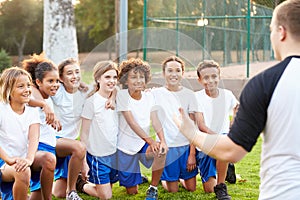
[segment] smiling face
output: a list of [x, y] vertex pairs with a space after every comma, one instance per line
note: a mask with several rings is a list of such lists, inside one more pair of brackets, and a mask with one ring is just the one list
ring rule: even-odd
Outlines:
[[113, 90], [114, 90], [117, 83], [117, 71], [114, 69], [112, 69], [105, 72], [105, 73], [101, 75], [99, 79], [97, 81], [100, 86], [99, 92], [102, 97], [108, 98]]
[[182, 67], [180, 63], [176, 61], [171, 61], [167, 62], [163, 73], [166, 83], [167, 88], [170, 90], [177, 90], [179, 87], [184, 73]]
[[66, 91], [70, 93], [76, 92], [80, 84], [81, 77], [80, 68], [77, 64], [72, 64], [64, 67], [63, 72], [60, 77], [61, 81], [65, 87]]
[[209, 67], [201, 69], [199, 78], [198, 79], [198, 80], [202, 86], [203, 86], [207, 93], [214, 93], [217, 89], [219, 84], [220, 78], [220, 73], [218, 68], [214, 67]]
[[145, 74], [140, 70], [131, 69], [128, 73], [126, 84], [130, 93], [134, 93], [139, 92], [139, 93], [145, 89], [146, 85], [146, 81]]
[[10, 95], [10, 103], [11, 105], [15, 104], [19, 104], [20, 105], [28, 103], [30, 99], [31, 91], [31, 84], [32, 84], [28, 76], [26, 75], [20, 75], [18, 79], [16, 81], [12, 89], [12, 91]]
[[47, 98], [50, 96], [54, 96], [56, 93], [59, 87], [59, 78], [58, 71], [56, 70], [53, 70], [45, 72], [44, 78], [41, 80], [37, 79], [36, 82], [38, 86], [38, 88], [43, 97], [43, 98]]

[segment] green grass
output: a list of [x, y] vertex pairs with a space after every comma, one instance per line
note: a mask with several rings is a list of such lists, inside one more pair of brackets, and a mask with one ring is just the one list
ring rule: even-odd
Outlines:
[[[232, 197], [232, 199], [247, 200], [251, 200], [258, 199], [259, 189], [259, 169], [261, 146], [262, 140], [260, 136], [257, 143], [254, 147], [252, 151], [248, 154], [239, 162], [235, 164], [236, 174], [238, 174], [241, 178], [237, 180], [237, 184], [227, 184], [228, 188], [228, 192]], [[159, 190], [159, 199], [164, 200], [198, 199], [205, 200], [215, 200], [215, 194], [205, 194], [202, 188], [202, 184], [199, 175], [197, 175], [197, 190], [194, 192], [190, 192], [186, 191], [183, 187], [180, 187], [179, 192], [175, 193], [169, 193], [164, 190], [160, 184], [158, 188]], [[139, 193], [136, 195], [127, 195], [124, 187], [119, 187], [119, 183], [115, 183], [113, 187], [113, 200], [122, 200], [126, 199], [131, 200], [141, 199], [145, 199], [145, 192], [150, 184], [143, 184], [139, 186]], [[151, 174], [149, 169], [142, 168], [143, 174], [147, 175], [150, 180]], [[98, 198], [91, 197], [83, 194], [79, 195], [85, 200], [93, 200]], [[53, 199], [59, 200], [55, 198]]]

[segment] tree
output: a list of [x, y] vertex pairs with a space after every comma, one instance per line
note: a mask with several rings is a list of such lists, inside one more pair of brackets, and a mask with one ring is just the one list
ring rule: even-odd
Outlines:
[[71, 0], [44, 0], [44, 30], [43, 49], [45, 53], [47, 58], [51, 59], [53, 62], [57, 64], [64, 60], [64, 59], [72, 57], [73, 58], [78, 59], [78, 49], [75, 24], [74, 8]]
[[19, 62], [23, 60], [23, 54], [24, 50], [29, 34], [35, 36], [41, 33], [42, 25], [38, 23], [42, 20], [42, 2], [39, 0], [12, 0], [10, 1], [5, 1], [0, 4], [0, 13], [1, 13], [0, 17], [1, 31], [2, 37], [4, 37], [7, 45], [15, 45], [17, 48], [19, 58]]
[[[76, 13], [76, 17], [78, 25], [83, 27], [87, 30], [89, 30], [89, 37], [97, 43], [99, 43], [112, 36], [115, 34], [115, 28], [114, 24], [115, 14], [115, 1], [109, 0], [80, 0], [80, 4], [76, 5], [75, 11]], [[128, 29], [133, 29], [138, 28], [142, 26], [143, 6], [143, 0], [128, 0]]]

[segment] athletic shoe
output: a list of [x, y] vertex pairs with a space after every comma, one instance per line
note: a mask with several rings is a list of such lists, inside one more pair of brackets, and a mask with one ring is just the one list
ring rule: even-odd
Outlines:
[[85, 193], [83, 189], [84, 185], [88, 183], [88, 182], [83, 179], [81, 174], [79, 174], [76, 182], [76, 190], [81, 193]]
[[221, 183], [219, 184], [214, 187], [214, 191], [216, 195], [216, 198], [219, 200], [231, 200], [231, 196], [229, 196], [227, 191], [227, 187], [225, 183]]
[[68, 195], [67, 193], [66, 200], [82, 200], [81, 196], [80, 198], [79, 196], [74, 189], [73, 191], [72, 189], [71, 193], [70, 191]]
[[236, 183], [236, 178], [235, 167], [233, 163], [229, 163], [228, 166], [227, 174], [225, 180], [230, 183], [232, 184]]
[[153, 187], [150, 186], [147, 190], [146, 195], [146, 199], [144, 200], [157, 200], [158, 198], [158, 190]]

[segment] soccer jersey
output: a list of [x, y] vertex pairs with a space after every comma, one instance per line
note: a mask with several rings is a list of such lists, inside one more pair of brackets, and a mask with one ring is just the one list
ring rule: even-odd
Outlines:
[[156, 102], [159, 108], [158, 113], [159, 118], [163, 127], [166, 144], [170, 147], [175, 147], [184, 146], [190, 144], [186, 137], [181, 134], [178, 128], [173, 119], [174, 115], [180, 116], [179, 108], [183, 108], [185, 112], [189, 113], [193, 113], [198, 111], [197, 102], [193, 91], [188, 89], [184, 87], [179, 91], [174, 92], [170, 91], [164, 87], [160, 87], [162, 88], [157, 88], [152, 90], [151, 92], [154, 96]]
[[89, 131], [89, 135], [87, 143], [87, 151], [94, 156], [107, 156], [112, 154], [116, 152], [117, 147], [118, 121], [117, 114], [115, 110], [105, 108], [105, 104], [107, 99], [103, 97], [97, 92], [87, 99], [84, 105], [81, 117], [91, 120], [90, 128]]
[[117, 96], [117, 109], [119, 117], [119, 126], [118, 145], [118, 149], [130, 155], [133, 155], [140, 151], [140, 149], [145, 145], [145, 141], [136, 134], [131, 128], [126, 121], [121, 111], [131, 111], [132, 114], [135, 120], [148, 136], [150, 131], [150, 114], [153, 109], [155, 105], [153, 95], [149, 92], [142, 92], [142, 97], [140, 100], [136, 100], [131, 97], [127, 89], [122, 90], [118, 91]]
[[238, 103], [237, 99], [235, 97], [232, 92], [226, 89], [218, 88], [219, 94], [216, 98], [213, 98], [207, 95], [204, 89], [200, 91], [195, 92], [195, 94], [198, 104], [199, 112], [203, 113], [204, 119], [206, 126], [210, 128], [213, 131], [217, 133], [227, 133], [229, 132], [230, 120], [230, 114], [232, 114], [234, 108]]
[[55, 95], [51, 97], [53, 101], [55, 113], [60, 122], [62, 126], [62, 130], [58, 132], [56, 132], [56, 135], [60, 137], [72, 139], [76, 139], [78, 137], [80, 129], [81, 121], [80, 119], [83, 106], [84, 103], [87, 96], [88, 92], [83, 92], [79, 91], [79, 90], [74, 93], [68, 93], [65, 89], [64, 85], [62, 84], [61, 84]]
[[259, 199], [298, 199], [297, 195], [300, 187], [300, 139], [299, 135], [300, 131], [299, 127], [300, 121], [300, 86], [299, 81], [300, 67], [300, 56], [290, 56], [285, 59], [273, 67], [263, 72], [251, 79], [245, 87], [240, 98], [240, 106], [236, 116], [235, 121], [228, 135], [232, 141], [241, 146], [247, 151], [251, 150], [260, 134], [263, 130], [263, 141], [262, 149], [260, 178], [261, 176], [260, 195]]
[[8, 156], [12, 157], [15, 156], [25, 158], [27, 154], [28, 144], [28, 134], [30, 125], [35, 124], [39, 124], [40, 122], [39, 114], [37, 108], [30, 107], [26, 106], [24, 112], [20, 115], [14, 112], [9, 104], [4, 103], [0, 103], [0, 145], [2, 149], [6, 152]]

